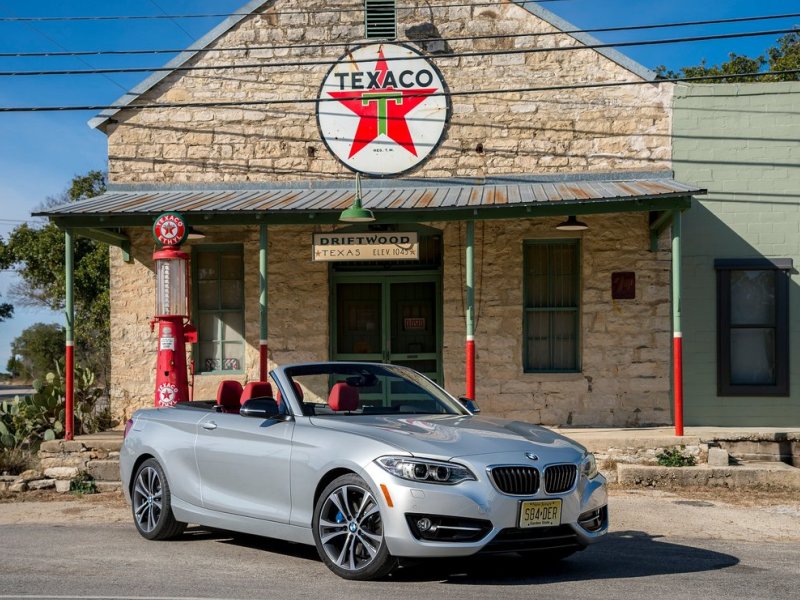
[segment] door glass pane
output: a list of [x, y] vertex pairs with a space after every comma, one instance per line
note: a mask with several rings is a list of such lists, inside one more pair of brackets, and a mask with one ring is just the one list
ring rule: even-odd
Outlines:
[[218, 291], [219, 285], [217, 280], [200, 280], [198, 283], [198, 303], [200, 310], [216, 309], [219, 308], [219, 298]]
[[216, 253], [198, 252], [192, 259], [196, 261], [197, 267], [197, 276], [199, 280], [216, 280], [218, 277], [218, 257]]
[[526, 247], [527, 257], [526, 290], [527, 307], [544, 307], [548, 305], [548, 283], [547, 279], [548, 271], [548, 245], [531, 245]]
[[244, 303], [243, 281], [241, 279], [237, 280], [229, 280], [223, 281], [221, 285], [222, 289], [222, 304], [221, 308], [226, 309], [234, 309], [241, 308]]
[[380, 283], [344, 283], [336, 285], [337, 317], [337, 353], [342, 354], [381, 354], [382, 326], [382, 287]]
[[775, 325], [775, 271], [769, 270], [759, 270], [755, 271], [731, 271], [731, 322], [732, 326], [741, 325]]
[[432, 282], [421, 282], [417, 283], [396, 283], [390, 285], [391, 309], [391, 354], [411, 355], [436, 352], [436, 285]]
[[767, 328], [757, 328], [737, 329], [733, 328], [731, 332], [731, 383], [735, 385], [772, 385], [776, 384], [775, 371], [775, 330]]

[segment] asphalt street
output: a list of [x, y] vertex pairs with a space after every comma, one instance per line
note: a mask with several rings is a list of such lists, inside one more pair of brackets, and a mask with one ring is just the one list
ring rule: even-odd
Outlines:
[[404, 566], [384, 581], [365, 583], [343, 581], [324, 568], [313, 548], [247, 536], [237, 536], [194, 527], [179, 541], [155, 543], [142, 539], [130, 524], [89, 525], [19, 524], [0, 525], [0, 537], [4, 558], [0, 578], [0, 598], [27, 598], [256, 599], [357, 599], [464, 598], [475, 599], [501, 595], [503, 599], [646, 599], [797, 599], [800, 588], [800, 543], [654, 537], [642, 531], [615, 531], [605, 541], [552, 567], [507, 557], [424, 563]]

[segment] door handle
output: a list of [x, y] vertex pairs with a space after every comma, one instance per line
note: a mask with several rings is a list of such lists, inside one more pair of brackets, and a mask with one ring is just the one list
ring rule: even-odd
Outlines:
[[217, 428], [217, 424], [212, 421], [210, 421], [203, 424], [202, 427], [207, 430], [213, 430]]

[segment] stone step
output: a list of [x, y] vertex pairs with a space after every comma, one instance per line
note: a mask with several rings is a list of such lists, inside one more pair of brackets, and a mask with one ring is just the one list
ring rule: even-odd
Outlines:
[[120, 481], [120, 467], [118, 459], [107, 459], [105, 460], [91, 460], [87, 462], [86, 467], [87, 472], [97, 481]]
[[623, 486], [661, 487], [678, 486], [696, 486], [707, 487], [722, 486], [730, 488], [746, 488], [761, 487], [800, 490], [800, 469], [781, 463], [768, 462], [764, 463], [745, 463], [741, 465], [722, 467], [703, 465], [691, 467], [667, 467], [631, 464], [617, 464], [617, 479], [619, 484]]

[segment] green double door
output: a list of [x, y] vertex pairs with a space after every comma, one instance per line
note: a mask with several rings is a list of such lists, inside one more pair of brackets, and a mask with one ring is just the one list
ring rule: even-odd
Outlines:
[[442, 385], [441, 345], [441, 296], [439, 275], [371, 275], [335, 274], [333, 281], [332, 313], [334, 320], [333, 327], [332, 354], [334, 359], [388, 363], [412, 367]]

